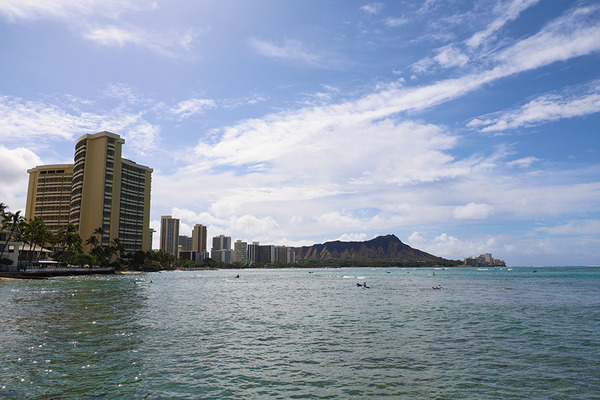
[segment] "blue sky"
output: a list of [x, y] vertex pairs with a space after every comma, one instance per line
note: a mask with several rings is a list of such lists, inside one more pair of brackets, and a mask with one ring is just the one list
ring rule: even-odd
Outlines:
[[153, 168], [151, 226], [158, 230], [161, 214], [181, 218], [181, 234], [190, 234], [195, 223], [209, 225], [209, 236], [225, 234], [237, 239], [273, 244], [306, 245], [332, 240], [365, 240], [391, 232], [411, 246], [445, 257], [459, 259], [488, 252], [512, 265], [600, 264], [600, 1], [507, 0], [452, 1], [168, 1], [82, 0], [73, 1], [5, 0], [0, 3], [0, 198], [14, 210], [24, 209], [29, 167], [45, 164], [72, 163], [75, 140], [83, 134], [108, 130], [125, 137], [124, 157]]

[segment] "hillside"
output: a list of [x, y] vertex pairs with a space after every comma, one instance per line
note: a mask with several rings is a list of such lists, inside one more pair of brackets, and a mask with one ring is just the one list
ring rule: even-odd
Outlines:
[[396, 236], [392, 235], [380, 236], [368, 241], [360, 242], [347, 242], [335, 241], [295, 248], [296, 260], [328, 260], [351, 259], [355, 260], [382, 259], [412, 260], [419, 261], [440, 260], [440, 258], [411, 247], [400, 241]]

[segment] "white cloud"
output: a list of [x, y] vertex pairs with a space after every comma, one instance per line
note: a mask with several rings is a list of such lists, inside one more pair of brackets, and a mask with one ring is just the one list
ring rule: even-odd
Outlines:
[[84, 38], [104, 46], [121, 47], [128, 45], [133, 45], [141, 47], [165, 56], [173, 57], [190, 51], [191, 45], [199, 34], [199, 30], [195, 29], [180, 30], [179, 28], [164, 32], [168, 29], [162, 26], [156, 30], [133, 25], [125, 22], [123, 16], [128, 13], [144, 11], [154, 11], [158, 9], [156, 2], [152, 0], [69, 0], [55, 1], [33, 0], [8, 0], [0, 2], [0, 14], [4, 15], [9, 21], [48, 19], [61, 21]]
[[34, 153], [31, 150], [21, 147], [10, 149], [0, 144], [0, 158], [2, 161], [0, 164], [0, 186], [11, 185], [17, 182], [22, 183], [24, 178], [28, 177], [27, 170], [41, 164], [41, 159]]
[[[492, 80], [545, 66], [553, 63], [596, 52], [600, 49], [600, 6], [594, 5], [585, 7], [573, 8], [544, 26], [538, 33], [516, 42], [500, 51], [483, 54], [476, 53], [471, 58], [476, 58], [496, 66], [486, 72], [470, 76], [486, 77]], [[434, 58], [426, 57], [414, 63], [411, 67], [414, 72], [430, 72], [438, 65], [443, 67], [447, 63], [451, 66], [463, 66], [467, 64], [468, 56], [457, 49], [458, 44], [451, 44], [436, 50], [438, 53]], [[520, 12], [536, 3], [534, 0], [514, 0], [509, 8], [509, 13], [512, 17], [516, 18]], [[484, 35], [480, 39], [469, 42], [478, 46], [486, 35], [501, 27], [501, 24]], [[470, 54], [476, 49], [465, 49]], [[503, 19], [504, 23], [511, 19]]]
[[93, 133], [105, 130], [117, 133], [126, 138], [131, 147], [141, 152], [156, 148], [160, 139], [158, 127], [145, 120], [145, 112], [135, 112], [120, 104], [104, 113], [96, 105], [81, 99], [70, 97], [65, 104], [64, 99], [57, 98], [53, 101], [59, 105], [44, 101], [28, 101], [18, 98], [3, 95], [0, 99], [0, 119], [3, 123], [4, 127], [0, 133], [0, 138], [6, 143], [19, 143], [33, 149], [43, 149], [50, 145], [54, 145], [56, 140], [72, 141], [85, 133]]
[[243, 235], [252, 239], [247, 240], [257, 241], [272, 240], [276, 238], [280, 238], [282, 235], [281, 229], [275, 220], [269, 216], [258, 218], [251, 215], [245, 215], [238, 217], [233, 215], [230, 219], [226, 231], [231, 232], [237, 235]]
[[43, 164], [39, 156], [28, 149], [21, 147], [10, 149], [0, 144], [0, 181], [0, 201], [4, 203], [14, 210], [25, 208], [25, 199], [20, 194], [26, 191], [28, 183], [28, 175], [27, 170], [36, 166]]
[[0, 138], [5, 142], [20, 142], [24, 141], [29, 145], [31, 139], [37, 140], [54, 139], [70, 140], [78, 133], [89, 131], [91, 126], [98, 124], [96, 116], [87, 114], [84, 118], [56, 105], [43, 102], [30, 101], [15, 97], [3, 96], [0, 99], [0, 119], [4, 127], [0, 132]]
[[343, 234], [334, 240], [338, 240], [344, 242], [352, 242], [363, 241], [368, 240], [368, 236], [364, 233], [351, 233], [347, 234]]
[[522, 168], [527, 168], [531, 166], [533, 164], [541, 160], [535, 157], [529, 156], [530, 157], [525, 157], [515, 160], [508, 162], [507, 165], [512, 166], [516, 166]]
[[538, 230], [554, 235], [600, 235], [600, 220], [594, 219], [584, 220], [572, 221], [562, 225], [558, 225], [550, 227], [546, 227], [538, 228]]
[[123, 47], [126, 43], [141, 44], [146, 43], [145, 35], [140, 31], [136, 32], [112, 25], [114, 26], [110, 26], [102, 27], [93, 29], [83, 35], [85, 38], [106, 46], [114, 46]]
[[407, 244], [410, 246], [437, 256], [452, 259], [463, 259], [467, 257], [476, 256], [485, 253], [491, 253], [497, 257], [503, 257], [502, 255], [496, 256], [494, 253], [504, 254], [506, 249], [503, 243], [506, 239], [501, 236], [491, 236], [481, 237], [474, 239], [463, 240], [454, 236], [443, 233], [430, 239], [419, 232], [414, 232], [408, 237]]
[[171, 108], [170, 111], [181, 119], [185, 119], [189, 118], [194, 115], [203, 114], [208, 110], [216, 107], [216, 102], [211, 99], [206, 99], [193, 98], [179, 102], [176, 106]]
[[[129, 125], [125, 125], [120, 131], [122, 135], [128, 142], [128, 146], [136, 150], [140, 155], [144, 155], [148, 152], [151, 152], [157, 149], [160, 143], [160, 128], [156, 125], [154, 125], [144, 120], [140, 116], [140, 119]], [[117, 126], [114, 122], [109, 126]]]
[[533, 6], [539, 2], [539, 0], [514, 0], [505, 3], [501, 3], [493, 10], [500, 15], [496, 19], [487, 25], [486, 29], [483, 30], [474, 34], [467, 40], [465, 42], [468, 46], [473, 47], [481, 46], [482, 42], [499, 30], [509, 22], [516, 20], [523, 11]]
[[109, 98], [117, 99], [130, 104], [139, 102], [143, 100], [138, 92], [133, 88], [125, 84], [121, 83], [111, 83], [102, 92], [103, 95]]
[[48, 19], [74, 20], [82, 17], [101, 16], [113, 19], [119, 17], [123, 12], [145, 9], [154, 9], [154, 0], [143, 1], [113, 0], [63, 0], [57, 1], [35, 0], [3, 0], [0, 4], [0, 13], [12, 21], [22, 19], [27, 20]]
[[467, 124], [468, 127], [477, 128], [484, 132], [494, 132], [531, 127], [558, 120], [568, 118], [578, 117], [600, 112], [600, 81], [594, 81], [589, 84], [568, 88], [561, 93], [551, 93], [540, 96], [530, 101], [518, 109], [505, 111], [474, 119]]
[[522, 40], [495, 55], [494, 59], [502, 64], [503, 72], [507, 75], [537, 68], [553, 63], [596, 52], [600, 49], [600, 5], [577, 8], [570, 11], [546, 25], [540, 32], [528, 38]]
[[459, 206], [455, 208], [454, 213], [454, 217], [457, 219], [485, 219], [489, 217], [493, 212], [493, 207], [487, 204], [482, 204], [471, 202], [464, 206]]
[[400, 17], [402, 18], [386, 18], [384, 22], [386, 26], [391, 27], [398, 27], [403, 25], [409, 22], [409, 19], [405, 17]]
[[[430, 57], [426, 57], [416, 62], [411, 65], [411, 70], [416, 73], [419, 73], [428, 72], [433, 69], [433, 68], [436, 64], [434, 60]], [[415, 75], [413, 75], [413, 79], [417, 79]]]
[[439, 49], [439, 53], [433, 58], [440, 66], [444, 68], [461, 67], [465, 65], [469, 61], [469, 57], [462, 53], [457, 49], [451, 45]]
[[309, 65], [318, 65], [321, 61], [321, 57], [306, 51], [302, 42], [295, 40], [287, 39], [282, 46], [256, 38], [250, 39], [250, 44], [258, 54], [268, 57], [300, 62]]
[[373, 15], [379, 14], [383, 8], [385, 4], [377, 2], [373, 2], [360, 7], [360, 9], [368, 14]]
[[144, 48], [162, 55], [174, 57], [181, 52], [186, 52], [190, 49], [190, 45], [198, 34], [194, 31], [190, 30], [183, 32], [172, 31], [167, 34], [164, 32], [150, 30], [132, 26], [126, 26], [107, 25], [105, 26], [98, 26], [89, 28], [81, 34], [84, 38], [104, 46], [115, 47], [123, 47], [130, 44]]
[[243, 215], [239, 216], [230, 214], [225, 217], [220, 217], [216, 216], [210, 212], [203, 212], [197, 213], [191, 210], [176, 207], [172, 209], [171, 215], [175, 218], [180, 219], [180, 235], [191, 235], [192, 227], [196, 224], [202, 224], [207, 226], [207, 233], [208, 237], [216, 236], [221, 234], [225, 234], [235, 239], [240, 239], [251, 241], [269, 242], [279, 244], [285, 244], [279, 240], [285, 235], [276, 221], [271, 216], [257, 217], [250, 215]]

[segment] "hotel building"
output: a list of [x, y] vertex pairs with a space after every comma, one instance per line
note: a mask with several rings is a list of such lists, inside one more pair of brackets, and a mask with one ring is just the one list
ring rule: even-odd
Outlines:
[[169, 215], [170, 216], [161, 216], [160, 246], [160, 250], [173, 254], [176, 257], [178, 257], [179, 239], [179, 226], [180, 220], [175, 218]]
[[192, 246], [191, 250], [196, 252], [203, 253], [207, 252], [207, 227], [201, 224], [197, 224], [193, 227], [192, 236]]
[[186, 235], [179, 235], [179, 241], [178, 239], [179, 247], [179, 251], [191, 251], [192, 249], [192, 238]]
[[232, 260], [233, 262], [246, 263], [248, 262], [248, 243], [240, 240], [237, 240], [234, 244], [233, 256]]
[[211, 257], [213, 260], [220, 261], [227, 263], [231, 262], [232, 253], [231, 246], [231, 237], [222, 235], [213, 237], [213, 244], [211, 250]]
[[251, 242], [253, 243], [247, 245], [247, 250], [248, 260], [250, 264], [251, 264], [255, 263], [259, 261], [258, 255], [259, 245], [260, 247], [259, 242]]
[[117, 238], [123, 243], [126, 253], [150, 250], [150, 197], [152, 169], [121, 157], [122, 145], [126, 142], [119, 135], [105, 131], [94, 134], [86, 134], [78, 139], [75, 146], [74, 164], [39, 166], [29, 170], [29, 183], [25, 218], [41, 217], [51, 231], [55, 232], [59, 229], [65, 229], [69, 223], [74, 224], [84, 242], [100, 227], [105, 232], [100, 239], [102, 245], [106, 245]]
[[25, 218], [30, 220], [37, 216], [41, 217], [50, 231], [55, 232], [66, 227], [69, 222], [73, 172], [73, 164], [61, 164], [59, 165], [52, 165], [38, 166], [27, 171], [29, 174], [29, 183], [27, 195]]

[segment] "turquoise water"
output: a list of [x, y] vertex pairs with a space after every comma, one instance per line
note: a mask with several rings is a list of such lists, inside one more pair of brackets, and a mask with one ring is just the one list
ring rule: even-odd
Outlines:
[[[195, 271], [64, 278], [41, 281], [0, 282], [0, 398], [55, 399], [104, 398], [161, 399], [229, 398], [234, 399], [346, 398], [511, 399], [600, 399], [600, 267], [549, 267], [500, 269], [308, 269]], [[370, 289], [356, 287], [356, 283], [366, 281]], [[440, 283], [445, 289], [431, 290]]]

